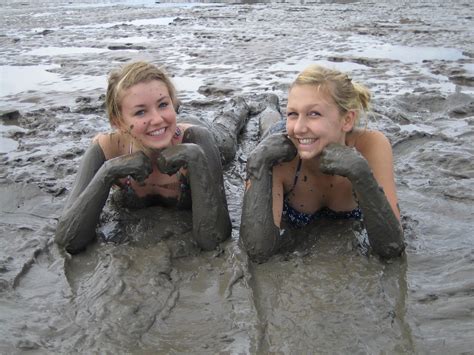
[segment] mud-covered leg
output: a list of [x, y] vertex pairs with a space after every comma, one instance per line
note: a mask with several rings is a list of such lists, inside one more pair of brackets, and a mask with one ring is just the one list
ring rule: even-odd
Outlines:
[[205, 250], [211, 250], [216, 248], [218, 244], [229, 237], [231, 232], [231, 224], [228, 211], [222, 175], [222, 169], [218, 152], [212, 137], [208, 130], [202, 127], [195, 126], [186, 129], [183, 139], [183, 144], [170, 147], [162, 151], [157, 161], [160, 171], [169, 174], [173, 174], [183, 167], [187, 167], [187, 176], [190, 183], [192, 203], [193, 227], [193, 236], [198, 245]]
[[240, 237], [249, 256], [253, 260], [261, 263], [277, 251], [279, 245], [278, 240], [280, 236], [280, 229], [275, 224], [273, 214], [272, 167], [279, 162], [285, 161], [289, 161], [295, 157], [297, 152], [292, 142], [284, 134], [276, 134], [270, 136], [261, 142], [250, 155], [247, 164], [247, 170], [249, 186], [244, 196], [240, 232]]
[[271, 133], [271, 128], [280, 123], [284, 123], [282, 115], [280, 110], [279, 99], [276, 94], [271, 93], [263, 95], [262, 101], [265, 107], [258, 115], [259, 121], [259, 129], [260, 135], [263, 139], [267, 137], [267, 135]]
[[250, 113], [249, 108], [245, 101], [242, 97], [234, 97], [225, 106], [221, 113], [213, 120], [213, 131], [215, 138], [215, 140], [220, 152], [223, 164], [226, 164], [233, 160], [234, 157], [237, 150], [237, 138], [240, 132], [246, 123]]

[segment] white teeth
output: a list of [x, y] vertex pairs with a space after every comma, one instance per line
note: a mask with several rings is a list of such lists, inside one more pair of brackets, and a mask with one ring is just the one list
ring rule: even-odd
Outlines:
[[304, 144], [303, 145], [307, 144], [311, 144], [316, 141], [316, 139], [310, 138], [306, 138], [304, 139], [300, 139], [298, 140], [300, 144]]
[[148, 133], [148, 135], [153, 136], [158, 136], [164, 133], [165, 132], [165, 128], [161, 128], [161, 129], [156, 130]]

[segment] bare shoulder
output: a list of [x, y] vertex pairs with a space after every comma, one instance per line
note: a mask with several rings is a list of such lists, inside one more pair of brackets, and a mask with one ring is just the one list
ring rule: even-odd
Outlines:
[[348, 137], [348, 145], [355, 147], [366, 159], [374, 158], [376, 156], [385, 156], [388, 154], [392, 155], [392, 151], [390, 142], [386, 136], [382, 132], [374, 130], [357, 130], [352, 132], [350, 137]]
[[130, 143], [129, 139], [118, 132], [112, 132], [110, 133], [101, 133], [97, 135], [93, 138], [93, 143], [98, 143], [100, 146], [107, 160], [126, 154], [126, 150]]

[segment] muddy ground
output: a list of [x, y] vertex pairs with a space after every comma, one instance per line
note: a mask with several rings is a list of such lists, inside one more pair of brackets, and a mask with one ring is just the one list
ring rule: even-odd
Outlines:
[[[473, 160], [474, 112], [474, 12], [470, 1], [395, 2], [391, 1], [319, 1], [312, 3], [193, 3], [171, 4], [148, 1], [82, 1], [76, 2], [3, 0], [0, 13], [0, 197], [0, 353], [21, 353], [32, 350], [36, 353], [294, 353], [470, 353], [474, 344]], [[306, 242], [293, 253], [276, 256], [263, 266], [250, 263], [237, 243], [246, 157], [257, 142], [258, 115], [251, 117], [241, 136], [238, 154], [225, 170], [226, 189], [234, 228], [232, 238], [215, 252], [201, 253], [190, 244], [190, 214], [157, 207], [140, 211], [106, 209], [101, 230], [104, 235], [117, 235], [122, 244], [100, 242], [73, 258], [58, 251], [52, 240], [58, 216], [70, 189], [80, 158], [94, 135], [109, 128], [103, 105], [106, 73], [123, 63], [143, 58], [164, 66], [174, 77], [183, 103], [181, 117], [211, 121], [234, 94], [253, 99], [266, 92], [276, 92], [284, 109], [288, 85], [306, 65], [316, 62], [352, 72], [353, 79], [367, 84], [374, 94], [373, 114], [366, 119], [367, 127], [383, 130], [392, 142], [395, 158], [395, 170], [407, 246], [405, 257], [388, 263], [366, 255], [353, 243], [359, 237], [348, 223], [320, 223], [307, 231]]]

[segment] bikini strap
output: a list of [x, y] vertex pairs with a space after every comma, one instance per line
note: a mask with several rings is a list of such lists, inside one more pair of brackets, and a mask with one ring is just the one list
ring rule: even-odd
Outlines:
[[[128, 175], [125, 179], [125, 185], [126, 189], [128, 192], [132, 191], [131, 180], [132, 179], [130, 175]], [[133, 141], [130, 141], [129, 148], [129, 154], [132, 154], [133, 146]]]
[[285, 195], [285, 196], [292, 192], [294, 189], [298, 181], [299, 176], [302, 164], [302, 160], [303, 159], [299, 158], [298, 164], [296, 169], [294, 179], [293, 184], [291, 188]]

